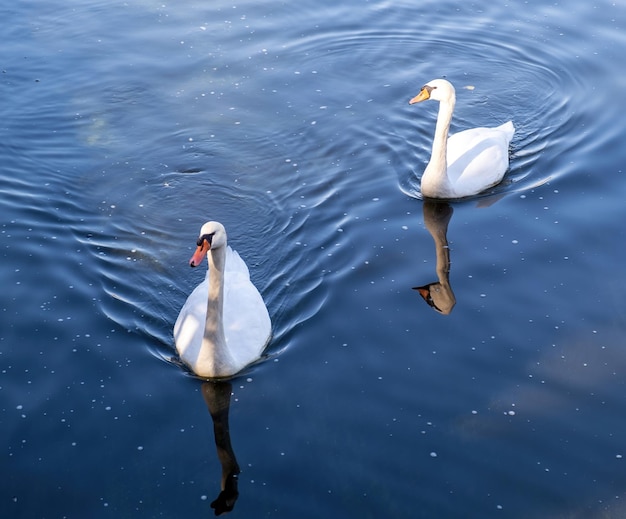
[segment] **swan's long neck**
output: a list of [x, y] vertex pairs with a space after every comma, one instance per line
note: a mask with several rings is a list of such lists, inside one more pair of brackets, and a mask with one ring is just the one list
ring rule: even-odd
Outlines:
[[431, 157], [423, 176], [422, 181], [422, 192], [425, 196], [442, 197], [452, 196], [451, 188], [447, 174], [447, 147], [448, 135], [455, 104], [455, 99], [453, 96], [451, 99], [440, 102], [432, 148]]
[[216, 376], [220, 376], [223, 367], [227, 366], [231, 358], [227, 347], [224, 330], [223, 319], [224, 293], [224, 273], [226, 254], [226, 246], [210, 249], [207, 255], [209, 266], [209, 280], [208, 297], [206, 319], [201, 351], [200, 355], [206, 358], [208, 362], [213, 362]]

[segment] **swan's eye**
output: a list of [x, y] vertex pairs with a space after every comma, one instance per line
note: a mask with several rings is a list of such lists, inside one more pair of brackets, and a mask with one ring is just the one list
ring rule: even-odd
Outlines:
[[197, 241], [197, 246], [200, 247], [202, 246], [205, 240], [208, 241], [209, 245], [211, 245], [213, 236], [214, 236], [214, 232], [210, 234], [205, 234], [199, 237]]

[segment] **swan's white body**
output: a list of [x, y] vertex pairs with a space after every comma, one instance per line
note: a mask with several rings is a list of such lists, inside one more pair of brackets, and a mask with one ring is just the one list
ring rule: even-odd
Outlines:
[[206, 378], [221, 378], [233, 376], [260, 358], [271, 337], [271, 324], [269, 314], [260, 294], [250, 279], [248, 268], [237, 252], [232, 250], [226, 243], [226, 234], [222, 225], [216, 222], [209, 222], [202, 227], [196, 252], [190, 261], [190, 266], [197, 266], [206, 254], [210, 265], [205, 280], [193, 290], [181, 310], [174, 327], [174, 336], [176, 348], [182, 361], [198, 376]]
[[440, 104], [430, 160], [421, 179], [421, 192], [424, 197], [429, 198], [455, 199], [475, 195], [499, 183], [502, 179], [509, 165], [509, 145], [515, 130], [511, 120], [495, 128], [480, 127], [466, 130], [452, 135], [448, 138], [448, 134], [456, 100], [454, 87], [447, 80], [437, 79], [426, 84], [417, 96], [410, 100], [410, 105], [429, 99], [438, 100]]

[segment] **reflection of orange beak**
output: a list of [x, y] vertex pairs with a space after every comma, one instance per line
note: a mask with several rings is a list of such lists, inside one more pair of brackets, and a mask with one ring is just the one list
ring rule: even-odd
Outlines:
[[210, 248], [209, 242], [205, 238], [200, 246], [198, 246], [192, 257], [189, 262], [190, 267], [195, 267], [200, 265]]
[[410, 105], [421, 102], [421, 101], [428, 100], [430, 97], [430, 93], [428, 89], [426, 88], [422, 88], [418, 95], [412, 98], [409, 102]]

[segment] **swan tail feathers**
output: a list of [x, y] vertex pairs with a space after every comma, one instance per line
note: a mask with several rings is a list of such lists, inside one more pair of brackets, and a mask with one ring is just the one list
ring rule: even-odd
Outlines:
[[235, 271], [244, 274], [249, 277], [249, 272], [248, 268], [246, 264], [237, 251], [233, 250], [229, 245], [227, 248], [226, 261], [226, 265], [225, 269], [228, 271]]
[[509, 121], [496, 128], [506, 134], [507, 140], [509, 142], [511, 141], [515, 131], [515, 128], [512, 122], [513, 121]]

